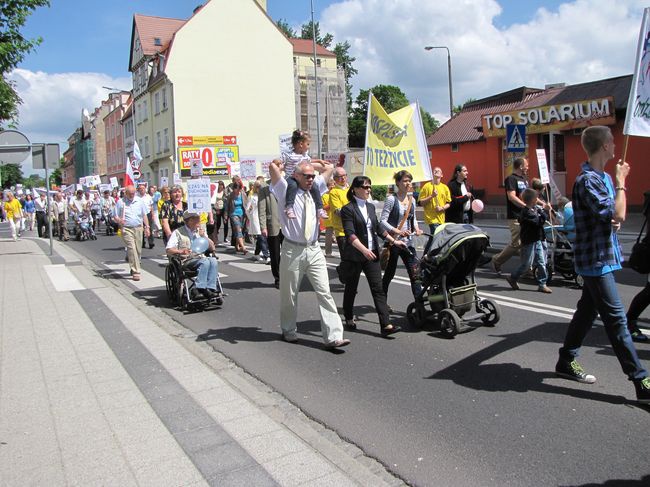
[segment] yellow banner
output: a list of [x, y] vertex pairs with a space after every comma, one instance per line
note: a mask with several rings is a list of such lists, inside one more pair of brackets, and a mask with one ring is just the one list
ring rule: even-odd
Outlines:
[[381, 105], [371, 93], [369, 99], [365, 149], [364, 174], [370, 178], [373, 184], [394, 184], [393, 174], [401, 170], [406, 170], [413, 174], [413, 182], [427, 181], [432, 179], [430, 163], [418, 105], [413, 103], [388, 115]]

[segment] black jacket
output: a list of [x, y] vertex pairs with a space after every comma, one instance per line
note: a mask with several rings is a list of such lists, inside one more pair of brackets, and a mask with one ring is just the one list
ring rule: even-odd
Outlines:
[[520, 225], [520, 237], [522, 245], [527, 245], [539, 241], [545, 240], [544, 225], [545, 222], [548, 218], [546, 211], [539, 207], [530, 208], [525, 206], [521, 211], [519, 219]]
[[[447, 184], [450, 190], [451, 200], [450, 206], [445, 213], [445, 221], [449, 223], [463, 223], [463, 207], [470, 197], [462, 195], [461, 189], [461, 185], [455, 178]], [[468, 213], [467, 211], [469, 223], [473, 223], [473, 211], [470, 206]], [[473, 188], [466, 180], [465, 184], [468, 192], [473, 193]]]
[[[362, 215], [355, 198], [341, 209], [340, 215], [345, 235], [346, 242], [344, 246], [341, 258], [345, 260], [357, 262], [364, 262], [367, 260], [349, 241], [350, 237], [354, 235], [359, 239], [364, 246], [368, 247], [368, 241], [367, 222]], [[375, 207], [370, 203], [366, 203], [367, 207], [368, 215], [372, 225], [371, 232], [373, 240], [373, 251], [378, 257], [380, 250], [378, 234], [383, 233], [380, 228], [376, 213]]]

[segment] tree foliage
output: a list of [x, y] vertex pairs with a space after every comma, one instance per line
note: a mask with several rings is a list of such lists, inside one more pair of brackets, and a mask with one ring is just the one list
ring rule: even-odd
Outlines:
[[301, 30], [300, 39], [314, 39], [314, 34], [313, 29], [315, 26], [315, 35], [316, 43], [328, 49], [333, 41], [333, 34], [327, 33], [323, 36], [321, 36], [319, 22], [312, 23], [311, 19], [310, 21], [302, 25]]
[[9, 188], [23, 182], [23, 175], [21, 166], [18, 164], [5, 164], [0, 166], [0, 173], [1, 183], [3, 188]]
[[353, 63], [357, 60], [348, 53], [351, 46], [349, 42], [346, 41], [342, 43], [337, 43], [333, 51], [336, 55], [337, 59], [337, 65], [343, 68], [346, 88], [346, 97], [348, 112], [349, 113], [352, 107], [352, 87], [350, 81], [351, 78], [359, 72], [355, 69]]
[[476, 101], [476, 99], [474, 98], [468, 98], [463, 104], [457, 105], [453, 107], [453, 111], [454, 115], [455, 115], [461, 112], [466, 105], [472, 102]]
[[52, 172], [49, 177], [50, 181], [50, 186], [61, 186], [62, 184], [62, 179], [63, 175], [61, 169], [65, 163], [65, 159], [61, 156], [59, 163], [59, 167]]
[[36, 174], [32, 174], [26, 178], [23, 178], [23, 185], [28, 188], [38, 188], [45, 187], [46, 185], [45, 179], [40, 176]]
[[[366, 124], [368, 111], [368, 102], [369, 94], [371, 91], [387, 113], [391, 113], [410, 104], [406, 96], [399, 87], [391, 85], [378, 85], [368, 90], [361, 90], [355, 101], [355, 106], [352, 111], [348, 121], [349, 143], [349, 147], [363, 147], [365, 143]], [[429, 113], [420, 106], [420, 112], [426, 137], [439, 128], [440, 123]]]
[[15, 86], [6, 79], [6, 75], [20, 64], [26, 55], [32, 51], [42, 42], [42, 38], [28, 39], [22, 35], [21, 30], [29, 16], [36, 8], [50, 5], [49, 0], [14, 0], [0, 2], [0, 73], [2, 77], [0, 84], [0, 126], [7, 121], [15, 121], [17, 114], [17, 108], [21, 101], [15, 90]]
[[277, 27], [283, 32], [286, 37], [291, 38], [297, 38], [297, 34], [295, 30], [291, 27], [287, 21], [283, 19], [280, 19], [276, 21], [276, 23]]

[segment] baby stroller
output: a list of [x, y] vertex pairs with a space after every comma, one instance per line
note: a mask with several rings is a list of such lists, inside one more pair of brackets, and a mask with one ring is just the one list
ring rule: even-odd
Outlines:
[[574, 282], [578, 288], [582, 288], [584, 284], [584, 278], [576, 273], [574, 265], [574, 252], [572, 243], [567, 236], [566, 232], [562, 231], [563, 226], [555, 226], [547, 225], [545, 228], [545, 233], [547, 244], [547, 283], [549, 283], [554, 276], [561, 275], [564, 279], [569, 280]]
[[[427, 317], [426, 305], [430, 307], [443, 335], [451, 338], [459, 333], [474, 328], [464, 323], [480, 319], [485, 326], [493, 326], [500, 320], [500, 309], [496, 302], [489, 299], [481, 299], [478, 293], [474, 273], [481, 257], [489, 244], [489, 237], [477, 227], [469, 224], [457, 224], [449, 223], [438, 226], [433, 236], [431, 250], [420, 260], [418, 274], [423, 290], [408, 307], [406, 312], [409, 322], [421, 327]], [[474, 307], [476, 314], [466, 315]]]

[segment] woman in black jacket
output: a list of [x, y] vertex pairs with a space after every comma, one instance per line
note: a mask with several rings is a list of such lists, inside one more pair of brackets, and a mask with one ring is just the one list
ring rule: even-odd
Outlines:
[[455, 166], [453, 177], [448, 184], [451, 196], [451, 201], [450, 206], [445, 213], [445, 221], [449, 223], [473, 223], [473, 212], [471, 206], [471, 202], [473, 198], [472, 191], [472, 186], [467, 183], [468, 171], [466, 166], [460, 164]]
[[378, 236], [378, 232], [391, 243], [396, 241], [385, 232], [381, 231], [374, 207], [368, 200], [371, 188], [371, 180], [365, 176], [356, 176], [353, 180], [347, 195], [349, 203], [342, 208], [340, 214], [345, 236], [345, 243], [341, 257], [341, 275], [345, 275], [345, 287], [343, 305], [346, 329], [351, 330], [356, 329], [356, 324], [353, 318], [353, 307], [361, 271], [365, 273], [379, 319], [382, 336], [387, 336], [401, 330], [398, 326], [389, 323], [389, 312], [386, 300], [386, 295], [383, 289], [380, 264], [378, 258], [380, 249]]

